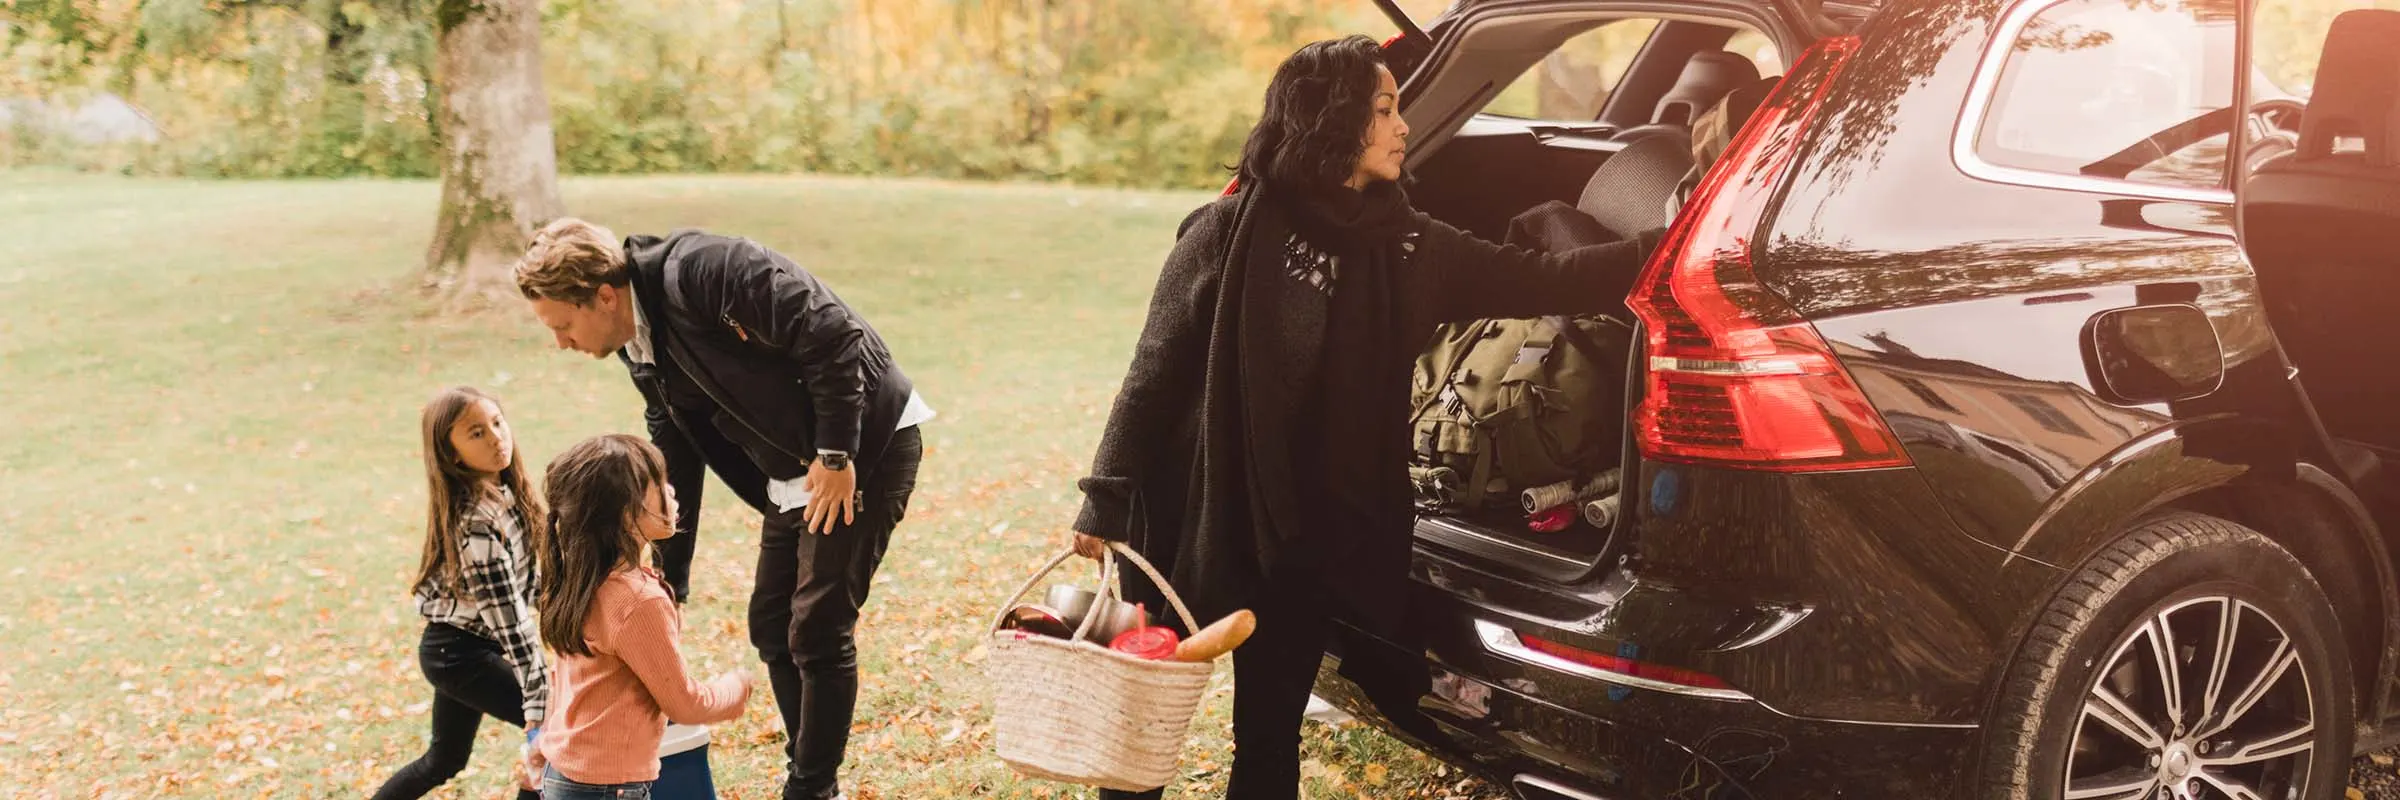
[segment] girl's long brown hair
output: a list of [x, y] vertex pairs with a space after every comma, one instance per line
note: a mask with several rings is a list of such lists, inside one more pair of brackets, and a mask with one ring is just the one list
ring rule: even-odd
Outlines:
[[552, 506], [541, 535], [536, 537], [538, 571], [536, 604], [542, 638], [551, 648], [567, 655], [592, 656], [584, 636], [584, 624], [600, 585], [616, 570], [640, 565], [646, 543], [635, 526], [650, 495], [665, 486], [665, 464], [659, 451], [644, 439], [622, 434], [609, 434], [586, 439], [563, 452], [548, 465], [544, 485]]
[[[463, 465], [448, 432], [459, 417], [477, 401], [489, 401], [499, 408], [498, 398], [473, 387], [453, 386], [436, 393], [425, 405], [421, 415], [422, 449], [427, 477], [428, 514], [422, 556], [414, 587], [436, 586], [455, 597], [463, 591], [461, 575], [463, 520], [481, 497], [478, 489], [482, 476]], [[543, 516], [541, 501], [524, 476], [522, 451], [511, 437], [511, 462], [496, 478], [514, 494], [514, 509], [529, 536]]]

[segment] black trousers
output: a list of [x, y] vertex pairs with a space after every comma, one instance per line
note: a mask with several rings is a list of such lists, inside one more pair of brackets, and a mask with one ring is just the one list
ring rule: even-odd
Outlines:
[[852, 525], [838, 525], [829, 535], [808, 533], [802, 509], [769, 515], [763, 527], [756, 581], [748, 610], [750, 637], [766, 665], [778, 709], [791, 740], [787, 754], [790, 770], [783, 797], [816, 800], [839, 795], [838, 770], [843, 763], [858, 690], [854, 628], [894, 529], [905, 516], [922, 456], [921, 432], [913, 427], [899, 431], [875, 464], [858, 464], [861, 506]]
[[[499, 643], [447, 624], [429, 623], [422, 636], [419, 652], [421, 670], [435, 691], [431, 707], [431, 738], [426, 753], [397, 772], [372, 796], [377, 800], [415, 800], [443, 784], [467, 766], [481, 720], [486, 715], [522, 728], [524, 721], [520, 687]], [[519, 800], [534, 800], [536, 793], [519, 791]]]
[[[1287, 800], [1297, 797], [1300, 778], [1300, 732], [1307, 703], [1331, 633], [1332, 600], [1318, 576], [1310, 574], [1290, 579], [1266, 581], [1252, 608], [1258, 623], [1252, 637], [1234, 652], [1233, 736], [1235, 751], [1226, 797], [1235, 800]], [[1163, 795], [1163, 788], [1139, 793], [1100, 790], [1101, 800], [1153, 800]]]

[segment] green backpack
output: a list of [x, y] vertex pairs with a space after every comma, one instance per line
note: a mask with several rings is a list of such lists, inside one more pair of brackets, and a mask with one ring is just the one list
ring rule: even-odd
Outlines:
[[1488, 501], [1517, 507], [1516, 491], [1594, 477], [1618, 465], [1624, 436], [1624, 382], [1631, 345], [1631, 326], [1608, 316], [1553, 317], [1527, 319], [1491, 319], [1443, 325], [1415, 364], [1412, 475], [1421, 509], [1438, 512], [1481, 509]]

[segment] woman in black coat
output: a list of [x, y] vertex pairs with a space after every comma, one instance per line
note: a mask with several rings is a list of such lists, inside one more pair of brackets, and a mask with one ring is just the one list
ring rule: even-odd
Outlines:
[[1152, 298], [1149, 316], [1083, 491], [1087, 501], [1074, 527], [1077, 551], [1097, 558], [1105, 540], [1127, 541], [1162, 569], [1202, 624], [1243, 607], [1258, 614], [1256, 634], [1235, 653], [1233, 798], [1292, 798], [1297, 793], [1299, 727], [1334, 615], [1372, 632], [1400, 631], [1413, 522], [1407, 466], [1412, 361], [1440, 322], [1619, 310], [1656, 236], [1550, 254], [1491, 244], [1413, 210], [1399, 184], [1409, 128], [1397, 112], [1397, 86], [1373, 40], [1355, 36], [1306, 45], [1280, 66], [1266, 92], [1264, 115], [1247, 140], [1237, 172], [1238, 191], [1196, 211], [1185, 224]]

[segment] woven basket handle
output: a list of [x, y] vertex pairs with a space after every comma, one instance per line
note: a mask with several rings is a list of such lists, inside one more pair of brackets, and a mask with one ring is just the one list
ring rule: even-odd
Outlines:
[[[1102, 583], [1095, 595], [1101, 599], [1122, 600], [1116, 573], [1115, 556], [1121, 554], [1145, 574], [1161, 592], [1186, 626], [1187, 631], [1197, 632], [1199, 627], [1187, 607], [1166, 579], [1142, 556], [1124, 543], [1110, 541], [1102, 562]], [[1071, 547], [1053, 558], [999, 605], [989, 629], [997, 630], [1006, 619], [1007, 615], [1033, 588], [1075, 554]], [[1089, 631], [1098, 615], [1088, 613], [1071, 638], [1078, 640]]]
[[[1182, 600], [1167, 580], [1145, 559], [1136, 551], [1124, 543], [1112, 541], [1108, 543], [1111, 550], [1122, 554], [1148, 577], [1178, 614], [1189, 632], [1198, 633], [1200, 627]], [[1107, 587], [1112, 595], [1121, 593], [1113, 580]]]
[[[990, 630], [998, 630], [1005, 621], [1009, 612], [1037, 585], [1052, 572], [1059, 568], [1066, 560], [1075, 555], [1075, 551], [1071, 547], [1050, 560], [1046, 565], [1027, 579], [1023, 585], [1000, 604], [989, 627]], [[1113, 571], [1113, 563], [1104, 563], [1102, 571], [1102, 586], [1105, 587], [1112, 583]]]

